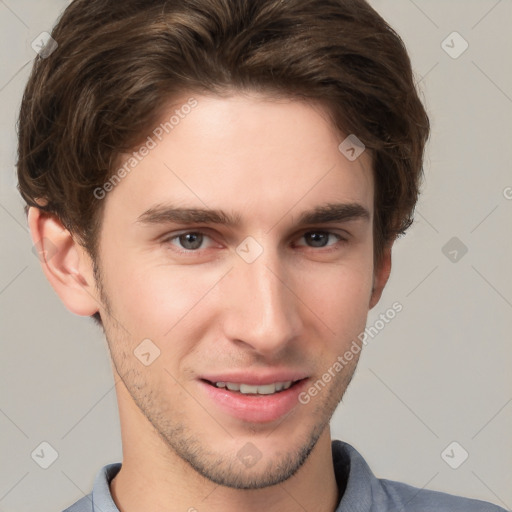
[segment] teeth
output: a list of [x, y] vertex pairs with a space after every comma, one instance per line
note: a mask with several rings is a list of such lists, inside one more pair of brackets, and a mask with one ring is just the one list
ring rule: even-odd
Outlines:
[[294, 381], [287, 381], [285, 382], [280, 382], [264, 385], [251, 385], [242, 383], [218, 382], [215, 383], [215, 386], [219, 388], [226, 388], [231, 391], [235, 391], [239, 392], [243, 394], [259, 394], [268, 395], [285, 390], [289, 389]]
[[[254, 386], [256, 389], [255, 393], [262, 394], [272, 394], [276, 392], [277, 391], [276, 386], [276, 384], [266, 384], [268, 385]], [[242, 392], [242, 387], [241, 390]]]
[[258, 392], [258, 386], [249, 385], [245, 384], [240, 384], [240, 392], [244, 394], [257, 394]]

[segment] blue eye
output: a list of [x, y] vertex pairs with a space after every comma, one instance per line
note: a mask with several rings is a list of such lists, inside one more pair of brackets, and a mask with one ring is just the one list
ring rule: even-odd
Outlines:
[[[165, 245], [167, 244], [172, 246], [172, 249], [181, 254], [196, 253], [200, 253], [201, 249], [205, 249], [204, 244], [205, 240], [211, 240], [211, 237], [200, 231], [188, 231], [167, 237], [161, 242]], [[345, 243], [348, 241], [340, 235], [329, 231], [319, 230], [310, 230], [302, 234], [299, 239], [305, 240], [307, 244], [296, 244], [299, 246], [304, 246], [315, 249], [322, 249], [320, 248], [335, 246], [337, 242]], [[334, 242], [330, 243], [328, 242], [334, 239]]]
[[164, 241], [173, 243], [171, 241], [176, 240], [181, 244], [181, 248], [185, 249], [187, 251], [197, 251], [201, 246], [203, 242], [205, 235], [200, 232], [187, 232], [171, 237]]
[[310, 231], [305, 233], [301, 238], [308, 240], [313, 244], [312, 247], [321, 248], [326, 247], [329, 237], [333, 236], [337, 238], [338, 241], [345, 240], [341, 236], [335, 233], [330, 232], [326, 231]]

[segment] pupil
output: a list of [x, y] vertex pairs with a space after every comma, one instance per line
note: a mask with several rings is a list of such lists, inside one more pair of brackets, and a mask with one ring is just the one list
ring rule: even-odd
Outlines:
[[327, 238], [325, 233], [317, 232], [313, 232], [308, 234], [315, 247], [321, 247], [325, 246], [325, 245]]
[[202, 235], [199, 233], [188, 233], [180, 236], [180, 241], [185, 248], [190, 250], [200, 248], [202, 241]]

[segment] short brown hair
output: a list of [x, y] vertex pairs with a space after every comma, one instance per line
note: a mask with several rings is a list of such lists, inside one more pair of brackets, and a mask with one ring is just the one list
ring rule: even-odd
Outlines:
[[[222, 94], [228, 91], [255, 91], [319, 102], [326, 106], [334, 124], [341, 134], [355, 134], [372, 152], [375, 184], [374, 261], [379, 263], [385, 246], [410, 226], [422, 175], [424, 148], [429, 135], [429, 119], [418, 96], [408, 54], [400, 37], [365, 0], [354, 0], [75, 0], [66, 8], [51, 34], [59, 46], [49, 56], [36, 58], [23, 98], [19, 115], [18, 188], [26, 203], [56, 216], [96, 261], [104, 202], [92, 193], [114, 174], [118, 156], [133, 149], [144, 140], [162, 114], [162, 107], [175, 97], [189, 92]], [[46, 200], [44, 206], [35, 201], [39, 198]]]

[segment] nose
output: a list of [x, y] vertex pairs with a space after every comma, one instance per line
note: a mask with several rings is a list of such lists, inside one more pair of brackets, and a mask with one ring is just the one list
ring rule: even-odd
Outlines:
[[300, 315], [301, 300], [296, 290], [297, 282], [280, 259], [277, 253], [267, 248], [254, 262], [248, 263], [237, 256], [234, 267], [223, 282], [222, 296], [226, 298], [223, 309], [224, 313], [224, 328], [227, 339], [244, 344], [263, 356], [270, 358], [277, 355], [298, 337], [302, 328], [302, 321]]

